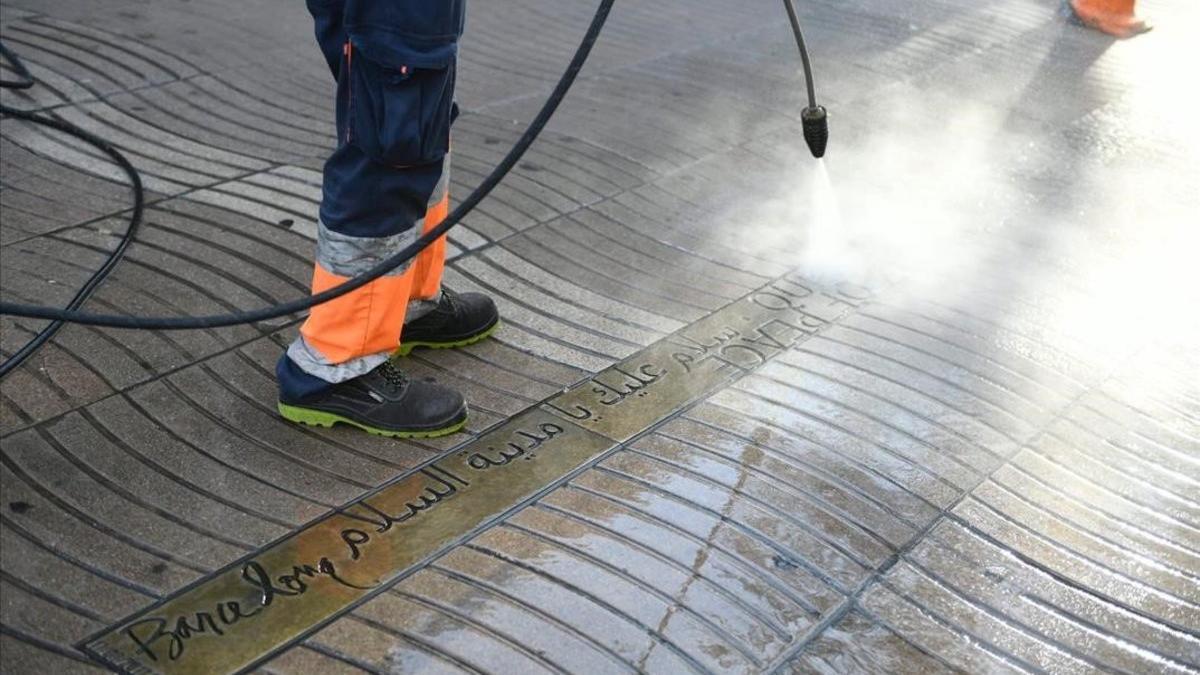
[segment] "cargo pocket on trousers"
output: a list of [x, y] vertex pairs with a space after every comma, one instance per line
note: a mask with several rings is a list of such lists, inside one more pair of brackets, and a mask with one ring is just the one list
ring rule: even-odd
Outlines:
[[350, 103], [349, 107], [350, 141], [373, 160], [393, 166], [411, 166], [441, 161], [449, 149], [455, 78], [455, 60], [449, 57], [441, 63], [424, 62], [421, 68], [402, 62], [385, 49], [375, 49], [365, 41], [355, 39], [349, 46]]

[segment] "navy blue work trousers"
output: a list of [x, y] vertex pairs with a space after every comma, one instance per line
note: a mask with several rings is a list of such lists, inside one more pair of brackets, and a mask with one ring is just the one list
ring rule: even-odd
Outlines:
[[[313, 288], [315, 294], [357, 276], [411, 244], [419, 235], [441, 222], [448, 214], [450, 127], [457, 111], [454, 103], [457, 45], [464, 27], [466, 0], [307, 0], [319, 45], [337, 84], [337, 146], [325, 164]], [[438, 305], [445, 242], [444, 238], [411, 263], [341, 298], [315, 307], [277, 367], [282, 396], [294, 400], [363, 374], [384, 362], [400, 343], [403, 325]]]
[[454, 96], [458, 41], [464, 28], [466, 0], [306, 0], [314, 20], [318, 43], [337, 82], [337, 129], [339, 146], [325, 166], [321, 222], [330, 229], [350, 236], [387, 236], [409, 228], [425, 215], [427, 200], [440, 176], [440, 160], [449, 152], [450, 126], [455, 115]]

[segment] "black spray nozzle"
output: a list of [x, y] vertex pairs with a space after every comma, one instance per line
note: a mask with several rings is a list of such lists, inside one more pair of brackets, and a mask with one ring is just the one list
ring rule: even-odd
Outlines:
[[814, 157], [822, 158], [825, 153], [829, 137], [829, 133], [826, 109], [822, 106], [817, 105], [804, 108], [802, 112], [803, 135]]

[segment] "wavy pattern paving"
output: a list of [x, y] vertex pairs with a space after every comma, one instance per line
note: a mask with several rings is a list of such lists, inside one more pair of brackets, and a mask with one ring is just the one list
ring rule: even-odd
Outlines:
[[[802, 9], [836, 130], [829, 168], [842, 183], [845, 224], [868, 241], [853, 266], [822, 268], [821, 208], [810, 203], [811, 165], [800, 158], [798, 66], [776, 2], [623, 1], [579, 86], [517, 171], [452, 234], [448, 284], [495, 295], [506, 322], [496, 339], [456, 353], [417, 354], [405, 367], [463, 389], [474, 411], [466, 436], [410, 444], [285, 425], [274, 414], [273, 362], [301, 319], [211, 331], [135, 333], [69, 326], [0, 388], [0, 671], [97, 672], [77, 642], [634, 354], [682, 331], [797, 267], [828, 282], [863, 273], [883, 290], [877, 298], [705, 399], [660, 417], [648, 430], [439, 557], [260, 667], [269, 673], [978, 672], [1200, 672], [1200, 365], [1194, 271], [1169, 263], [1190, 241], [1171, 225], [1196, 209], [1197, 148], [1171, 97], [1145, 76], [1144, 65], [1177, 46], [1194, 10], [1172, 0], [1138, 3], [1161, 20], [1151, 37], [1117, 45], [1061, 22], [1053, 2], [810, 2]], [[294, 2], [11, 1], [0, 14], [0, 37], [23, 56], [41, 85], [28, 93], [0, 92], [4, 104], [47, 112], [114, 141], [143, 172], [150, 202], [139, 241], [88, 307], [111, 312], [193, 315], [252, 308], [306, 294], [322, 161], [333, 141], [328, 76]], [[0, 275], [6, 300], [64, 304], [119, 238], [131, 202], [121, 173], [87, 145], [7, 118], [0, 122]], [[453, 191], [469, 192], [513, 143], [555, 80], [592, 9], [587, 1], [512, 0], [474, 4], [463, 58]], [[0, 317], [0, 355], [13, 354], [41, 324]], [[925, 193], [924, 174], [945, 183]]]

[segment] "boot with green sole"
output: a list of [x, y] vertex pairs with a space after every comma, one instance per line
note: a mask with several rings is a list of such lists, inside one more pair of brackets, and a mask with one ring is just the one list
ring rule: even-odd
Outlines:
[[280, 399], [278, 406], [280, 414], [287, 420], [306, 425], [326, 427], [342, 424], [358, 428], [372, 434], [396, 438], [434, 438], [459, 432], [465, 425], [469, 411], [465, 400], [457, 391], [434, 382], [413, 379], [388, 360], [366, 374], [338, 384], [311, 396], [295, 400]]
[[467, 346], [482, 341], [494, 333], [499, 327], [499, 314], [493, 299], [481, 293], [456, 293], [448, 289], [443, 289], [438, 306], [427, 314], [405, 325], [401, 335], [401, 343], [394, 356], [406, 356], [416, 348], [444, 349]]

